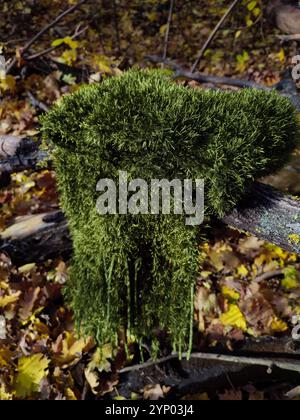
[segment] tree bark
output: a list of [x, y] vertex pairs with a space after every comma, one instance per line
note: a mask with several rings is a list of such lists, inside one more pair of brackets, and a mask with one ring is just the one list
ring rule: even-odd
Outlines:
[[228, 215], [223, 218], [223, 222], [239, 230], [243, 230], [293, 253], [300, 253], [300, 201], [285, 195], [273, 188], [265, 184], [255, 183], [243, 201]]

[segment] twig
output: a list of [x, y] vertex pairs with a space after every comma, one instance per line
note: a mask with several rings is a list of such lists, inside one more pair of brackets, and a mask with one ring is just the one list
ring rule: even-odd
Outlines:
[[218, 31], [221, 27], [227, 18], [231, 13], [240, 0], [234, 0], [233, 2], [227, 11], [223, 16], [216, 26], [203, 46], [200, 51], [196, 60], [191, 69], [191, 73], [194, 73], [196, 70], [205, 52], [215, 37]]
[[33, 94], [29, 91], [27, 94], [30, 100], [31, 104], [33, 107], [41, 109], [43, 112], [47, 112], [49, 111], [49, 107], [44, 103], [35, 98]]
[[87, 397], [90, 387], [87, 380], [85, 380], [82, 394], [81, 399], [83, 401], [84, 401], [88, 398]]
[[291, 35], [279, 35], [276, 37], [282, 41], [295, 41], [300, 40], [300, 34], [295, 34]]
[[[50, 23], [47, 25], [30, 40], [21, 50], [21, 55], [23, 55], [40, 37], [50, 29], [53, 27], [61, 20], [66, 16], [74, 11], [88, 0], [81, 0], [75, 5], [74, 5], [63, 12], [58, 16]], [[10, 64], [7, 69], [8, 74], [17, 63], [18, 61], [16, 57], [15, 57]]]
[[[30, 61], [41, 57], [51, 53], [52, 52], [58, 48], [62, 46], [60, 45], [52, 47], [51, 47], [40, 52], [33, 54], [29, 56], [26, 56], [26, 61]], [[76, 31], [72, 37], [71, 38], [72, 40], [76, 38], [85, 32], [89, 28], [87, 27], [84, 28], [78, 32]]]
[[203, 75], [199, 73], [194, 73], [187, 71], [181, 70], [177, 70], [173, 77], [176, 78], [186, 78], [190, 80], [194, 80], [200, 83], [211, 83], [215, 85], [224, 85], [233, 86], [241, 88], [253, 88], [261, 90], [270, 91], [274, 88], [269, 87], [261, 85], [251, 81], [238, 79], [234, 79], [227, 77], [222, 77], [206, 75]]
[[[192, 353], [189, 360], [202, 360], [229, 363], [245, 365], [252, 366], [261, 366], [265, 367], [269, 369], [277, 368], [281, 369], [295, 372], [300, 373], [300, 365], [299, 361], [274, 359], [245, 357], [225, 355], [220, 354], [200, 353]], [[118, 373], [122, 374], [137, 371], [158, 365], [165, 363], [171, 360], [178, 359], [180, 355], [176, 354], [173, 354], [169, 356], [155, 361], [151, 360], [151, 361], [141, 364], [127, 367], [123, 369]], [[182, 359], [187, 359], [187, 353], [182, 354]]]
[[257, 277], [256, 277], [254, 281], [258, 283], [271, 279], [277, 277], [282, 276], [284, 273], [285, 272], [281, 269], [277, 270], [276, 270], [269, 272], [265, 273]]
[[251, 81], [239, 79], [234, 79], [227, 77], [221, 77], [208, 75], [204, 75], [199, 73], [193, 73], [189, 71], [184, 70], [180, 65], [173, 61], [168, 59], [164, 60], [161, 57], [153, 55], [155, 56], [146, 56], [145, 59], [146, 60], [153, 63], [160, 63], [162, 62], [170, 67], [175, 71], [173, 78], [184, 78], [197, 81], [199, 83], [210, 83], [216, 85], [222, 85], [235, 86], [241, 88], [256, 88], [256, 89], [269, 91], [273, 89], [272, 87], [267, 87], [256, 83]]
[[164, 59], [160, 56], [154, 55], [144, 56], [144, 60], [153, 63], [160, 64], [162, 63], [168, 66], [174, 70], [175, 71], [179, 70], [178, 71], [182, 70], [182, 68], [180, 65], [173, 61], [168, 59]]
[[117, 9], [116, 0], [113, 0], [113, 4], [114, 18], [114, 22], [116, 35], [116, 39], [117, 43], [118, 53], [121, 54], [121, 45], [120, 34], [118, 20], [117, 13]]
[[168, 19], [166, 31], [164, 43], [163, 60], [165, 61], [167, 57], [170, 30], [172, 21], [173, 13], [174, 8], [175, 0], [171, 0], [170, 3], [170, 7]]
[[3, 43], [6, 47], [13, 44], [17, 44], [17, 43], [26, 41], [27, 38], [23, 38], [25, 37], [21, 38], [11, 39], [10, 40]]

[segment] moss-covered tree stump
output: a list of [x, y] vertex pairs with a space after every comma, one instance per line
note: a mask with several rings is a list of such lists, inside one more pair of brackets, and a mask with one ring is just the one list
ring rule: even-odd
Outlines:
[[66, 97], [45, 116], [43, 123], [44, 138], [51, 143], [61, 196], [61, 204], [68, 219], [74, 246], [74, 255], [68, 292], [78, 326], [87, 334], [93, 334], [99, 342], [115, 341], [122, 330], [139, 340], [156, 336], [157, 330], [165, 330], [169, 335], [175, 349], [180, 351], [192, 344], [193, 292], [200, 263], [198, 249], [201, 232], [198, 227], [186, 226], [184, 215], [98, 215], [96, 205], [98, 195], [96, 188], [98, 181], [105, 178], [118, 180], [119, 171], [127, 171], [131, 179], [140, 178], [150, 182], [151, 179], [205, 179], [206, 216], [222, 215], [238, 203], [251, 183], [256, 179], [276, 171], [287, 161], [296, 144], [298, 130], [296, 112], [289, 101], [275, 93], [251, 90], [232, 93], [186, 89], [155, 72], [130, 71], [118, 78], [111, 78], [100, 84], [87, 86]]

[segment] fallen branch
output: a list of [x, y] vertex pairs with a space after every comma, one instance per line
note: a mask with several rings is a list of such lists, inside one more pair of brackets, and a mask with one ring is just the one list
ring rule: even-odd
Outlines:
[[121, 54], [121, 42], [119, 26], [118, 18], [117, 13], [118, 15], [116, 0], [113, 0], [113, 6], [114, 18], [114, 22], [116, 38], [118, 53]]
[[170, 6], [168, 18], [167, 25], [164, 42], [163, 60], [165, 61], [167, 57], [168, 48], [170, 31], [171, 27], [172, 20], [175, 1], [176, 0], [170, 0]]
[[214, 29], [201, 49], [198, 55], [196, 60], [191, 69], [191, 73], [195, 72], [203, 56], [209, 46], [215, 37], [217, 33], [227, 18], [232, 12], [239, 2], [241, 0], [234, 0], [232, 4], [231, 4], [229, 8], [218, 23]]
[[70, 256], [72, 249], [72, 245], [66, 221], [61, 211], [54, 211], [47, 214], [41, 214], [28, 216], [17, 218], [14, 224], [0, 234], [0, 252], [8, 254], [11, 258], [13, 263], [18, 266], [32, 262], [40, 262], [55, 258], [59, 256]]
[[279, 277], [284, 275], [284, 270], [282, 269], [278, 269], [280, 270], [276, 270], [269, 272], [263, 273], [263, 274], [257, 277], [256, 277], [254, 281], [257, 283], [260, 283], [274, 278]]
[[285, 384], [297, 386], [299, 382], [300, 367], [299, 360], [273, 358], [249, 357], [242, 357], [234, 355], [203, 353], [193, 353], [188, 361], [185, 357], [180, 361], [177, 354], [156, 361], [150, 361], [141, 365], [130, 366], [120, 371], [120, 381], [117, 387], [118, 393], [126, 398], [130, 398], [132, 392], [136, 392], [154, 384], [159, 384], [171, 387], [170, 391], [166, 396], [167, 400], [191, 399], [195, 396], [204, 393], [215, 392], [219, 389], [222, 393], [225, 389], [242, 388], [250, 383], [267, 391], [275, 383], [283, 388], [285, 393]]
[[37, 108], [43, 111], [44, 112], [48, 112], [49, 110], [49, 108], [45, 103], [40, 101], [29, 91], [27, 94], [31, 104], [34, 108]]
[[177, 69], [174, 75], [174, 79], [181, 78], [185, 78], [191, 80], [197, 81], [199, 83], [210, 83], [216, 85], [224, 85], [233, 86], [241, 88], [253, 88], [268, 91], [272, 90], [272, 88], [262, 85], [256, 83], [251, 81], [231, 78], [227, 77], [222, 77], [206, 75], [203, 75], [199, 73], [194, 73], [180, 69], [181, 70]]
[[295, 34], [291, 35], [278, 35], [277, 38], [284, 42], [292, 41], [296, 41], [300, 40], [300, 34]]
[[10, 174], [15, 172], [22, 171], [28, 169], [35, 169], [39, 163], [45, 160], [47, 156], [46, 152], [40, 150], [40, 142], [35, 140], [31, 138], [11, 136], [7, 136], [0, 136], [0, 177], [6, 174]]
[[216, 85], [222, 85], [233, 86], [241, 88], [254, 88], [262, 90], [271, 90], [272, 88], [261, 85], [251, 81], [240, 79], [235, 79], [227, 77], [221, 77], [209, 75], [205, 75], [198, 73], [194, 73], [190, 71], [184, 69], [182, 66], [171, 60], [165, 59], [159, 56], [154, 55], [150, 56], [146, 56], [144, 60], [157, 64], [162, 63], [170, 67], [174, 72], [173, 79], [183, 78], [196, 81], [199, 83], [208, 83]]
[[[291, 360], [274, 359], [262, 358], [257, 358], [226, 355], [221, 354], [199, 353], [191, 353], [190, 359], [186, 353], [182, 354], [182, 359], [193, 361], [193, 359], [217, 362], [222, 362], [250, 366], [261, 366], [265, 367], [269, 371], [275, 368], [296, 372], [300, 374], [300, 365], [299, 361]], [[156, 361], [151, 360], [151, 361], [145, 363], [127, 367], [121, 370], [119, 374], [122, 374], [134, 371], [142, 370], [165, 363], [171, 360], [179, 359], [178, 354], [173, 354], [169, 356]]]

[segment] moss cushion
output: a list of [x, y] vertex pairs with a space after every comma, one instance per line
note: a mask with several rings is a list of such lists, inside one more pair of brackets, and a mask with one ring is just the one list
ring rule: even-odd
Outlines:
[[160, 329], [167, 332], [176, 350], [182, 350], [191, 346], [192, 339], [194, 286], [199, 268], [199, 244], [201, 240], [201, 227], [186, 226], [184, 216], [177, 215], [99, 215], [95, 206], [99, 193], [95, 189], [99, 180], [104, 178], [117, 179], [119, 171], [127, 171], [130, 178], [154, 179], [205, 179], [205, 215], [222, 215], [238, 203], [253, 180], [278, 170], [286, 163], [297, 142], [298, 128], [296, 112], [289, 100], [274, 92], [247, 90], [232, 93], [185, 88], [176, 84], [158, 72], [132, 70], [117, 78], [110, 78], [100, 84], [85, 86], [73, 94], [64, 97], [43, 119], [43, 136], [51, 146], [57, 174], [62, 206], [68, 219], [74, 244], [74, 253], [68, 291], [78, 326], [87, 334], [93, 334], [100, 344], [117, 339], [121, 331], [139, 341], [146, 337], [152, 339]]

